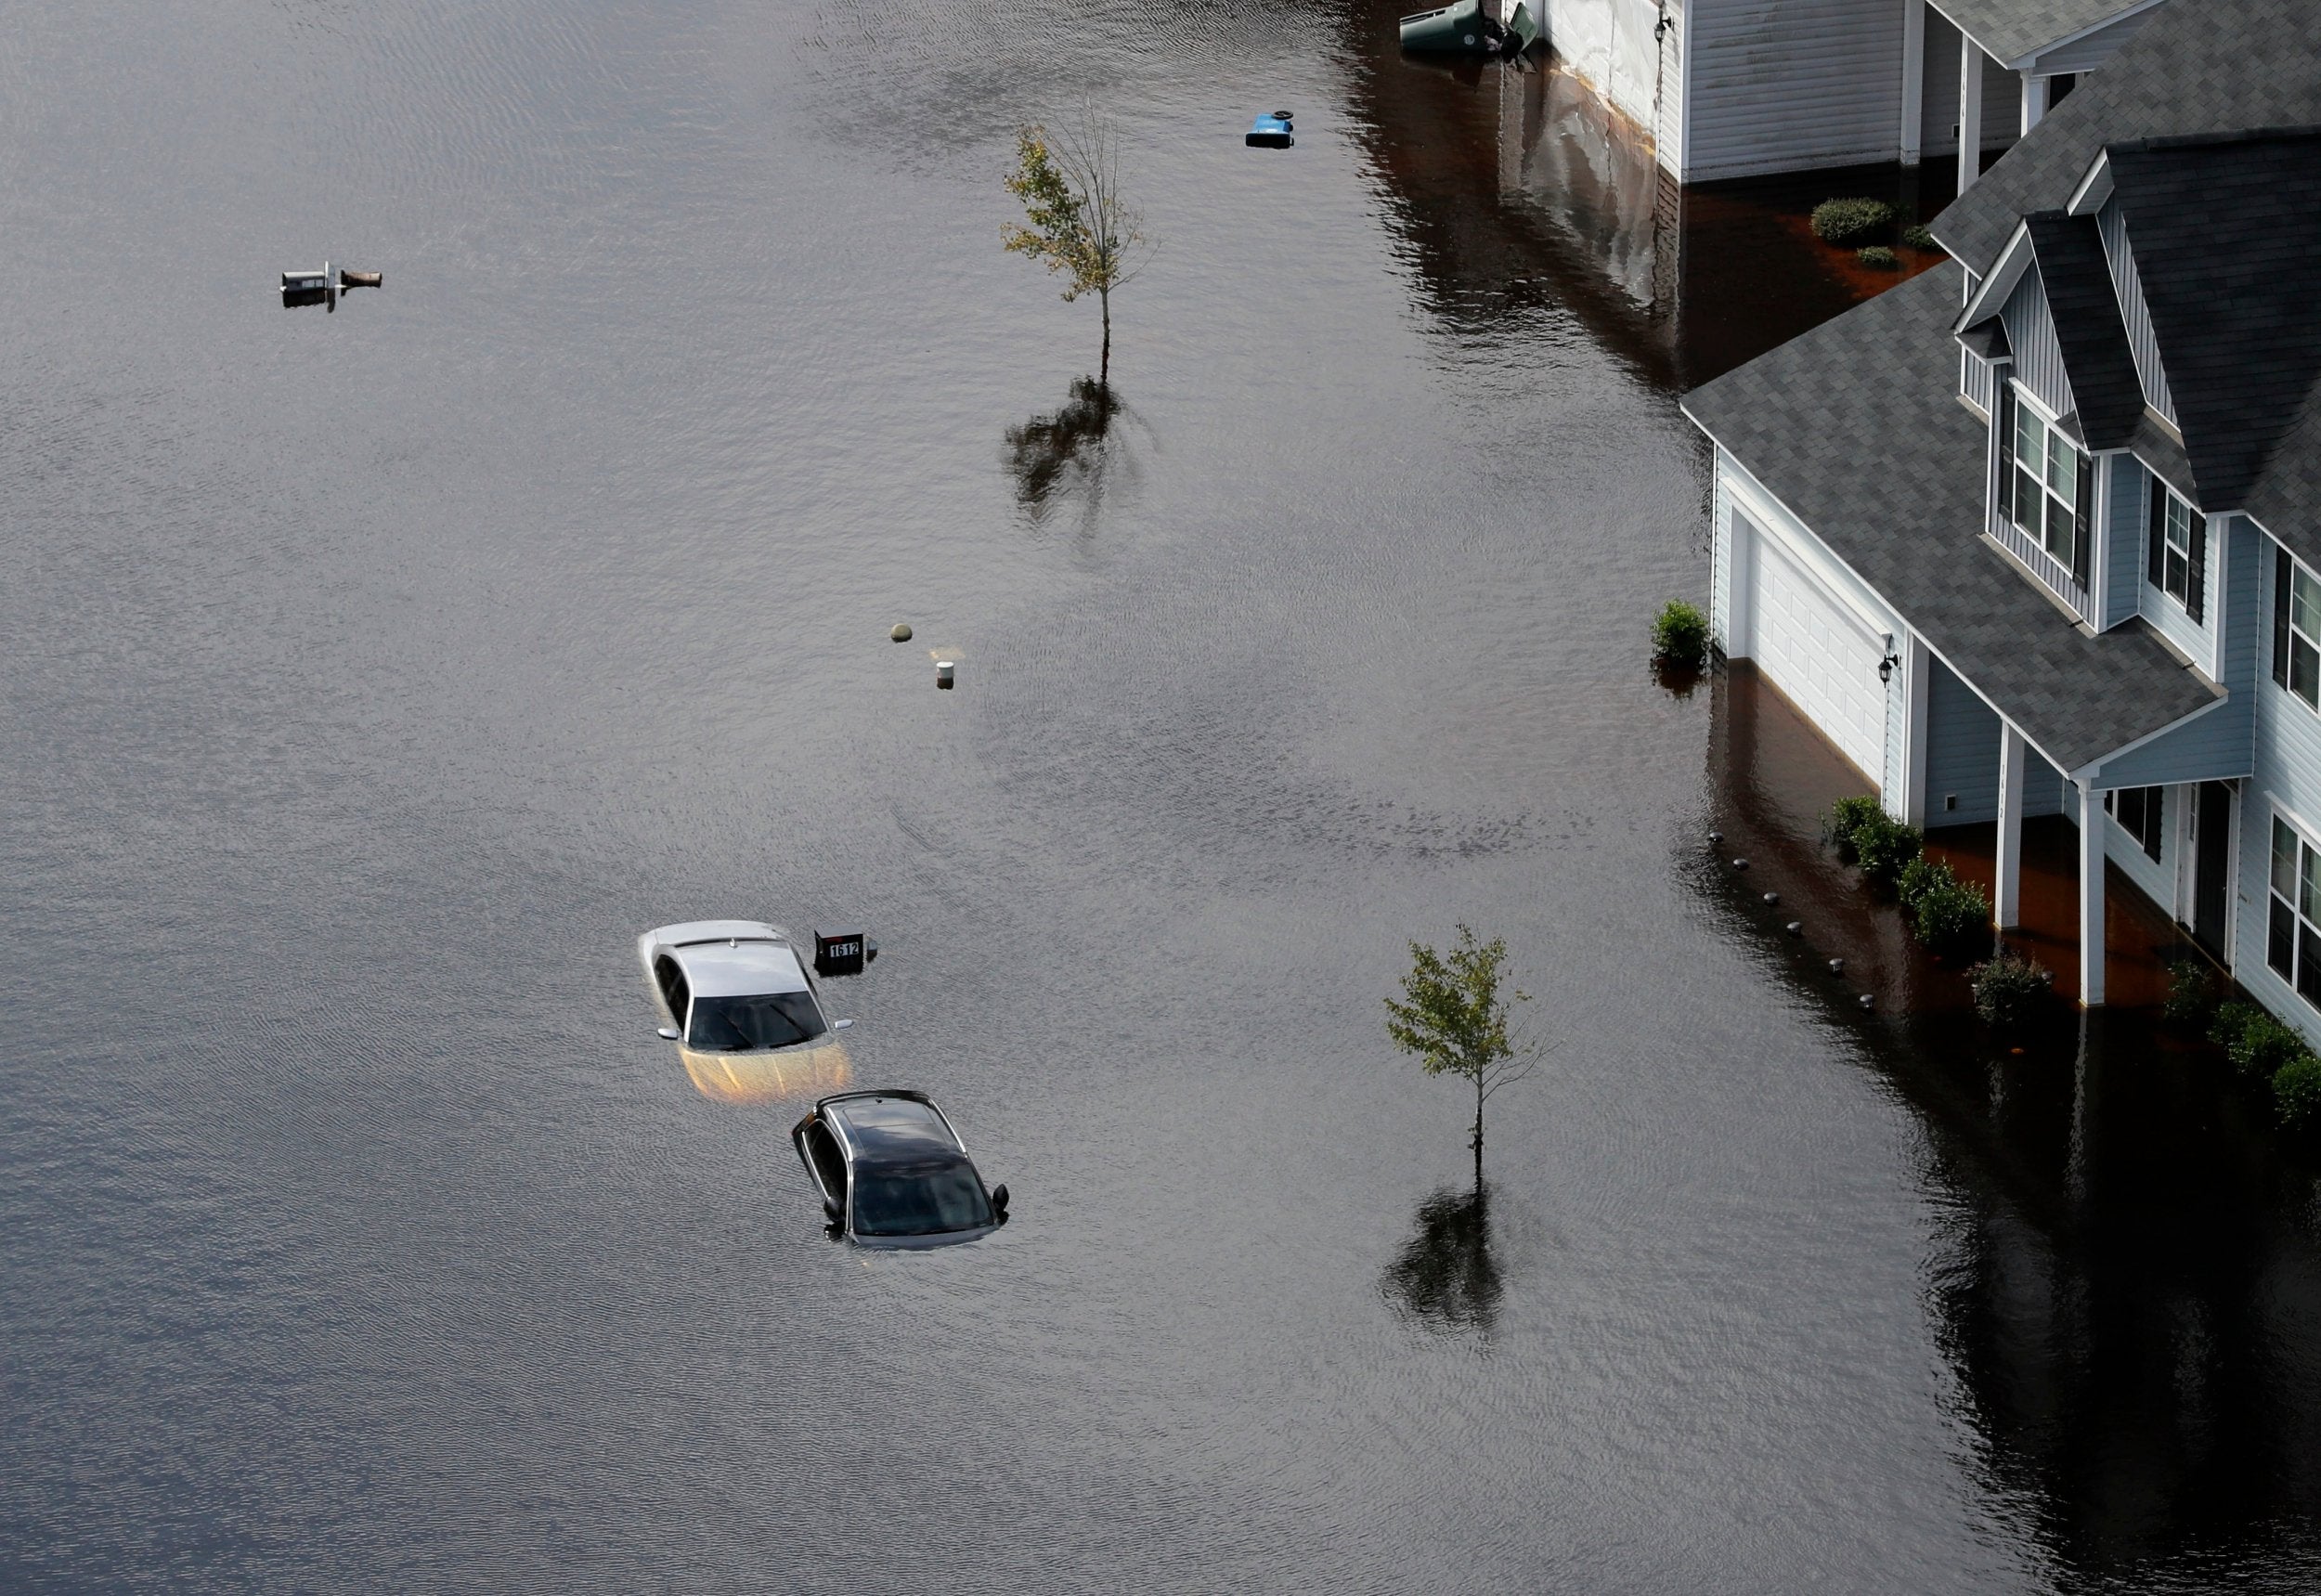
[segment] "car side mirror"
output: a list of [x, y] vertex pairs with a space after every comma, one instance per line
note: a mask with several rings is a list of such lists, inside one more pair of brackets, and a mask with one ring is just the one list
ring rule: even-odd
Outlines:
[[833, 1224], [843, 1223], [844, 1213], [842, 1204], [835, 1199], [824, 1197], [823, 1207], [825, 1214]]
[[841, 1031], [851, 1028], [855, 1022], [852, 1018], [837, 1019], [832, 1022], [832, 1031]]
[[662, 1026], [657, 1028], [657, 1034], [664, 1040], [674, 1042], [679, 1040], [680, 1033], [676, 1028], [669, 1026]]
[[1004, 1183], [991, 1189], [990, 1200], [995, 1212], [1004, 1214], [1007, 1209], [1009, 1201], [1009, 1193], [1007, 1186]]

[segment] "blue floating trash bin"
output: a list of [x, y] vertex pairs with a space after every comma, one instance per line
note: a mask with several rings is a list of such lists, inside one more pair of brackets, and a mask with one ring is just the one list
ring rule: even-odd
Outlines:
[[1291, 114], [1284, 110], [1270, 113], [1257, 116], [1245, 137], [1246, 146], [1287, 149], [1293, 145]]

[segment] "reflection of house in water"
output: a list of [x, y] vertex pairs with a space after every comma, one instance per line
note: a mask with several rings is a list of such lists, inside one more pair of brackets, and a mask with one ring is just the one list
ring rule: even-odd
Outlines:
[[[1828, 176], [1785, 176], [1686, 188], [1655, 159], [1649, 131], [1609, 105], [1559, 57], [1549, 55], [1498, 72], [1498, 201], [1510, 225], [1552, 242], [1552, 253], [1574, 276], [1565, 292], [1625, 334], [1622, 343], [1650, 348], [1649, 365], [1679, 388], [1704, 382], [1893, 284], [1894, 272], [1869, 268], [1813, 240], [1804, 222], [1813, 203], [1828, 196]], [[1852, 189], [1914, 204], [1900, 167], [1848, 174]], [[1932, 263], [1936, 253], [1905, 252], [1909, 266]]]
[[1648, 317], [1660, 318], [1676, 309], [1682, 203], [1676, 181], [1657, 167], [1648, 135], [1614, 109], [1560, 58], [1549, 56], [1534, 70], [1500, 73], [1499, 188], [1501, 198], [1528, 207], [1589, 259], [1622, 295]]
[[[2242, 1577], [2280, 1570], [2284, 1538], [2312, 1567], [2321, 1517], [2321, 1473], [2311, 1466], [2321, 1428], [2321, 1257], [2314, 1243], [2315, 1158], [2274, 1136], [2263, 1098], [2219, 1094], [2215, 1060], [2142, 1016], [2055, 1006], [2043, 1025], [2001, 1039], [1972, 1021], [1959, 971], [1936, 965], [1818, 838], [1818, 815], [1857, 779], [1815, 727], [1744, 662], [1713, 676], [1706, 789], [1723, 846], [1679, 852], [1679, 866], [1706, 903], [1821, 1023], [1848, 1032], [1858, 1065], [1908, 1115], [1928, 1220], [1924, 1300], [1968, 1476], [1997, 1514], [2025, 1522], [2079, 1590], [2292, 1589]], [[2070, 850], [2055, 857], [2067, 917]], [[1857, 988], [1879, 994], [1873, 1015], [1854, 1006]], [[1826, 971], [1830, 954], [1847, 957], [1842, 980]], [[1805, 921], [1803, 939], [1783, 932], [1789, 915]]]

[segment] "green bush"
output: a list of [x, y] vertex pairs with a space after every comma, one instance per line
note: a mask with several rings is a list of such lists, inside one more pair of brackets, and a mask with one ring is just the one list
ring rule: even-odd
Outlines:
[[1815, 207], [1810, 217], [1811, 231], [1825, 242], [1840, 246], [1859, 245], [1882, 234], [1893, 222], [1895, 214], [1891, 206], [1875, 199], [1860, 198], [1831, 199]]
[[1850, 863], [1855, 857], [1854, 835], [1861, 825], [1874, 820], [1882, 812], [1876, 798], [1864, 795], [1857, 795], [1840, 798], [1832, 807], [1823, 820], [1823, 839], [1835, 845], [1842, 858]]
[[2006, 1027], [2019, 1023], [2031, 1013], [2051, 984], [2052, 973], [2034, 961], [2003, 950], [1990, 959], [1974, 967], [1969, 972], [1974, 1006], [1978, 1016], [1994, 1026]]
[[2203, 960], [2188, 957], [2169, 961], [2166, 966], [2170, 989], [2162, 1006], [2164, 1019], [2180, 1024], [2197, 1025], [2208, 1019], [2217, 1006], [2218, 992], [2213, 971]]
[[1930, 229], [1922, 224], [1913, 224], [1903, 230], [1901, 237], [1903, 244], [1914, 250], [1930, 251], [1939, 247]]
[[2207, 1032], [2208, 1040], [2228, 1049], [2237, 1044], [2250, 1022], [2266, 1017], [2262, 1009], [2246, 1001], [2231, 1000], [2220, 1005], [2211, 1019]]
[[1903, 866], [1896, 879], [1896, 896], [1904, 908], [1914, 912], [1924, 896], [1945, 886], [1956, 884], [1951, 865], [1921, 854]]
[[1858, 261], [1863, 266], [1880, 269], [1899, 269], [1900, 262], [1893, 249], [1883, 245], [1873, 245], [1861, 248], [1856, 252]]
[[2321, 1122], [2321, 1060], [2307, 1049], [2283, 1066], [2274, 1074], [2272, 1082], [2276, 1113], [2282, 1124], [2295, 1128]]
[[2237, 1072], [2252, 1079], [2270, 1079], [2283, 1068], [2308, 1051], [2298, 1033], [2269, 1015], [2261, 1012], [2245, 1023], [2238, 1036], [2226, 1045], [2227, 1057]]
[[1991, 910], [1988, 898], [1979, 887], [1959, 881], [1947, 865], [1938, 867], [1940, 878], [1926, 887], [1912, 906], [1916, 933], [1932, 953], [1947, 955], [1964, 954], [1980, 946], [1988, 947], [1991, 932]]
[[1707, 619], [1695, 605], [1679, 601], [1665, 604], [1653, 625], [1653, 656], [1675, 666], [1696, 669], [1705, 662], [1708, 641]]
[[1923, 837], [1917, 829], [1879, 811], [1855, 828], [1852, 838], [1856, 858], [1866, 876], [1874, 882], [1890, 883], [1922, 850]]

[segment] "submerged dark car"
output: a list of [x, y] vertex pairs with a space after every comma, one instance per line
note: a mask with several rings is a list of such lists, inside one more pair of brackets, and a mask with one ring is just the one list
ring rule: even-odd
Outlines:
[[976, 1239], [1006, 1222], [1008, 1193], [1004, 1185], [988, 1191], [954, 1129], [925, 1093], [890, 1089], [848, 1093], [823, 1098], [793, 1129], [793, 1141], [836, 1229], [863, 1246], [927, 1247]]

